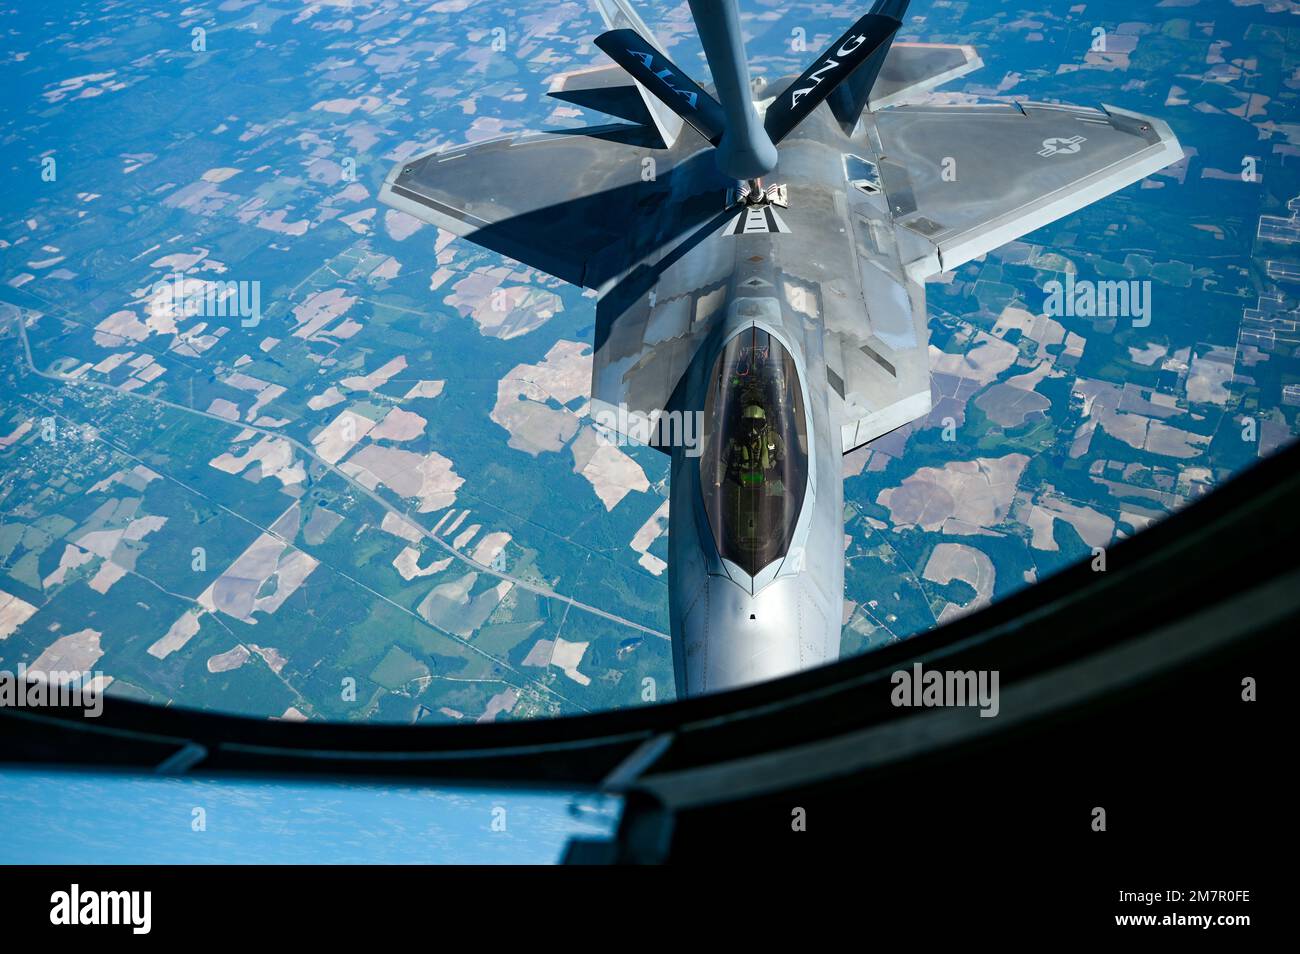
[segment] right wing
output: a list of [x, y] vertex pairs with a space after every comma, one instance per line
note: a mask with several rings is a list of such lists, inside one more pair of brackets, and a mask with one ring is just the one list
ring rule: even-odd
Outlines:
[[395, 166], [379, 193], [382, 202], [487, 248], [579, 286], [595, 287], [608, 277], [600, 263], [620, 265], [618, 250], [629, 242], [628, 210], [634, 208], [645, 184], [641, 181], [644, 158], [657, 157], [662, 175], [665, 159], [661, 150], [636, 142], [651, 132], [643, 127], [619, 125], [521, 137], [509, 137], [428, 154]]
[[[629, 234], [628, 219], [648, 191], [643, 178], [650, 167], [660, 179], [671, 170], [674, 154], [669, 152], [680, 136], [683, 121], [638, 83], [628, 83], [624, 72], [599, 67], [555, 76], [551, 95], [633, 122], [524, 136], [509, 136], [468, 146], [448, 148], [409, 160], [392, 169], [379, 192], [382, 202], [484, 247], [576, 285], [595, 288], [611, 278], [630, 262], [636, 237]], [[610, 30], [634, 30], [656, 50], [659, 44], [626, 0], [595, 0], [595, 5]], [[633, 88], [643, 101], [638, 105], [628, 100]]]

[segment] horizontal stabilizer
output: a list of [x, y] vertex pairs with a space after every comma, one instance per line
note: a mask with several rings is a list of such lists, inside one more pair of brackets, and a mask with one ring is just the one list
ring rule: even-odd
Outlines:
[[554, 78], [548, 95], [559, 100], [643, 126], [655, 126], [655, 122], [641, 95], [641, 88], [619, 66], [607, 66], [561, 74]]
[[617, 29], [602, 34], [595, 39], [596, 45], [627, 71], [633, 78], [710, 142], [717, 145], [726, 126], [721, 105], [677, 67], [660, 51], [631, 29]]
[[917, 99], [936, 87], [972, 72], [983, 65], [981, 58], [973, 47], [963, 45], [895, 42], [891, 46], [878, 77], [870, 89], [868, 107], [875, 111]]
[[902, 23], [892, 16], [872, 12], [863, 16], [842, 36], [814, 61], [810, 67], [769, 105], [764, 122], [765, 129], [773, 142], [778, 144], [859, 68], [872, 61], [878, 74], [884, 55], [872, 56], [887, 48]]

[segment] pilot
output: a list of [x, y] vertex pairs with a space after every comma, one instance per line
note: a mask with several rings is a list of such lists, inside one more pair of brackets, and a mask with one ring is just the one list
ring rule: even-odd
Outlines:
[[747, 403], [742, 410], [740, 434], [731, 437], [724, 460], [724, 466], [731, 478], [741, 485], [761, 485], [776, 474], [772, 473], [783, 456], [783, 447], [775, 428], [767, 422], [765, 409], [758, 403]]

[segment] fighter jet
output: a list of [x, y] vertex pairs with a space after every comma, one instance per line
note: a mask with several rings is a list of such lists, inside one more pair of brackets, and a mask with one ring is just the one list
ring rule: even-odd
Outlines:
[[704, 88], [673, 62], [626, 0], [594, 0], [609, 30], [594, 41], [614, 62], [556, 77], [550, 95], [612, 117], [610, 123], [449, 148], [403, 162], [389, 173], [380, 196], [390, 206], [596, 294], [591, 410], [599, 425], [671, 455], [668, 592], [677, 692], [692, 696], [753, 683], [835, 660], [840, 652], [844, 577], [842, 456], [932, 411], [925, 282], [1154, 173], [1183, 157], [1177, 138], [1164, 122], [1114, 107], [1082, 108], [1043, 104], [925, 105], [919, 95], [982, 65], [970, 46], [895, 42], [909, 0], [879, 0], [800, 75], [764, 83], [750, 75], [736, 0], [689, 0], [713, 84]]

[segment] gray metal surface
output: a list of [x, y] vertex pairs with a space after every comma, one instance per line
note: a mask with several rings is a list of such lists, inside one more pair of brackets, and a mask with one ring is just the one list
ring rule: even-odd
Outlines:
[[[497, 141], [420, 157], [393, 169], [380, 195], [384, 202], [501, 253], [598, 293], [591, 412], [655, 421], [666, 411], [703, 412], [716, 359], [731, 336], [756, 326], [776, 337], [796, 360], [808, 418], [808, 480], [792, 540], [782, 556], [752, 576], [718, 553], [705, 505], [698, 458], [672, 447], [669, 582], [670, 615], [679, 693], [698, 694], [750, 683], [834, 660], [839, 652], [844, 579], [841, 454], [928, 413], [931, 408], [924, 281], [1143, 178], [1183, 155], [1167, 124], [1114, 108], [1095, 110], [1048, 106], [892, 106], [980, 63], [969, 46], [903, 44], [890, 48], [866, 113], [849, 127], [824, 102], [782, 141], [771, 183], [785, 186], [786, 205], [744, 205], [735, 181], [719, 173], [710, 143], [688, 125], [666, 137], [657, 120]], [[567, 73], [557, 92], [612, 97], [618, 116], [637, 115], [626, 103], [638, 85]], [[769, 86], [759, 114], [794, 81], [788, 78]], [[627, 12], [622, 0], [599, 0], [600, 8]], [[750, 222], [781, 226], [751, 232]]]
[[906, 43], [895, 43], [891, 46], [882, 68], [869, 94], [869, 106], [874, 112], [918, 97], [928, 91], [979, 68], [983, 63], [974, 47], [962, 45]]

